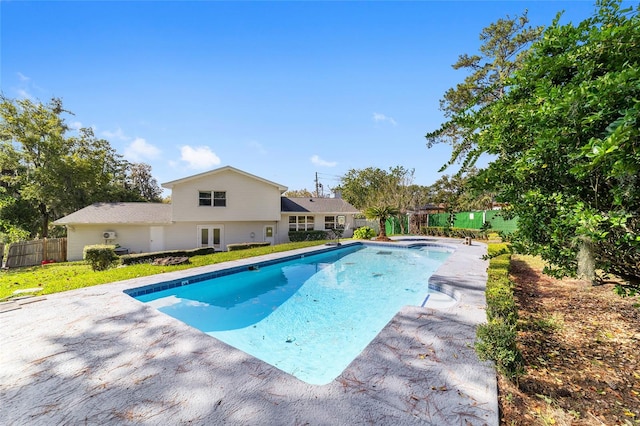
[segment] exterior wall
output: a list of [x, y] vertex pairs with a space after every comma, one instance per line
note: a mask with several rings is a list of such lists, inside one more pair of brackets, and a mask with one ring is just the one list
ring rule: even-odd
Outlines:
[[[264, 236], [264, 227], [267, 225], [275, 226], [277, 235], [278, 223], [274, 221], [262, 222], [197, 222], [177, 223], [165, 228], [165, 250], [180, 249], [191, 249], [199, 247], [199, 243], [198, 226], [202, 225], [213, 226], [219, 226], [223, 228], [222, 237], [222, 250], [226, 250], [226, 245], [235, 243], [256, 242], [265, 241]], [[279, 243], [276, 237], [275, 245]]]
[[[67, 227], [67, 256], [69, 261], [82, 260], [84, 247], [88, 245], [105, 244], [117, 244], [124, 248], [128, 248], [130, 252], [148, 252], [150, 245], [150, 227], [147, 225], [72, 225]], [[102, 238], [102, 234], [107, 231], [112, 231], [116, 232], [116, 238], [112, 240], [106, 241]]]
[[[211, 222], [246, 221], [276, 221], [280, 219], [280, 190], [275, 186], [229, 170], [177, 184], [172, 189], [173, 222], [192, 222], [196, 221]], [[226, 207], [199, 206], [199, 191], [226, 191]]]
[[325, 230], [324, 227], [325, 223], [324, 220], [325, 216], [339, 216], [344, 215], [346, 220], [345, 223], [345, 227], [343, 235], [344, 238], [350, 238], [353, 236], [353, 232], [355, 228], [355, 220], [353, 214], [337, 213], [320, 213], [288, 212], [286, 213], [282, 213], [278, 229], [277, 240], [277, 244], [290, 242], [288, 235], [289, 229], [289, 216], [314, 216], [314, 230]]

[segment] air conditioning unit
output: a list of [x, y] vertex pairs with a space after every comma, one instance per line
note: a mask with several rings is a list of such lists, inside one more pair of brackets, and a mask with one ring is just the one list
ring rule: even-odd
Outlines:
[[108, 231], [103, 233], [103, 238], [108, 240], [115, 239], [116, 237], [116, 233], [112, 231]]

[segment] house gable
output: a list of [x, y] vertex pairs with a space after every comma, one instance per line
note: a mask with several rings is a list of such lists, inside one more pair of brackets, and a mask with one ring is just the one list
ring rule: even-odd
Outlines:
[[161, 186], [172, 190], [172, 221], [177, 222], [203, 222], [276, 221], [280, 219], [280, 196], [287, 188], [282, 185], [260, 178], [232, 167], [228, 166], [212, 171], [166, 183]]

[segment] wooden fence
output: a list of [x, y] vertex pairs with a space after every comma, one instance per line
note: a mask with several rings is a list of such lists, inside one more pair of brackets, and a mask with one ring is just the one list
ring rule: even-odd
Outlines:
[[44, 261], [66, 262], [67, 258], [67, 238], [56, 238], [52, 239], [44, 239], [25, 242], [11, 243], [8, 248], [5, 267], [10, 268], [39, 265]]

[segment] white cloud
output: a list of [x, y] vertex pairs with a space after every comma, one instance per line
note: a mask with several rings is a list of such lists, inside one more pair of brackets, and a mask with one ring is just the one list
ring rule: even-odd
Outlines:
[[22, 82], [26, 82], [30, 81], [30, 78], [26, 76], [20, 72], [17, 72], [17, 75], [20, 81]]
[[389, 117], [383, 114], [374, 112], [373, 115], [373, 119], [376, 123], [379, 122], [387, 122], [396, 127], [397, 123], [392, 117]]
[[126, 136], [121, 128], [119, 128], [113, 132], [111, 131], [106, 130], [102, 132], [101, 131], [101, 135], [106, 138], [116, 139], [119, 140], [126, 141], [131, 139], [130, 137]]
[[124, 157], [128, 159], [135, 162], [139, 162], [146, 159], [153, 159], [157, 158], [160, 154], [160, 150], [155, 146], [146, 142], [146, 140], [142, 138], [135, 138], [132, 143], [128, 145], [125, 149]]
[[335, 167], [338, 163], [334, 161], [332, 162], [321, 159], [318, 155], [313, 155], [310, 160], [315, 165], [326, 167]]
[[192, 169], [206, 169], [220, 164], [221, 162], [220, 158], [208, 147], [204, 146], [196, 147], [194, 148], [190, 146], [183, 146], [181, 149], [181, 160], [188, 163], [188, 167]]

